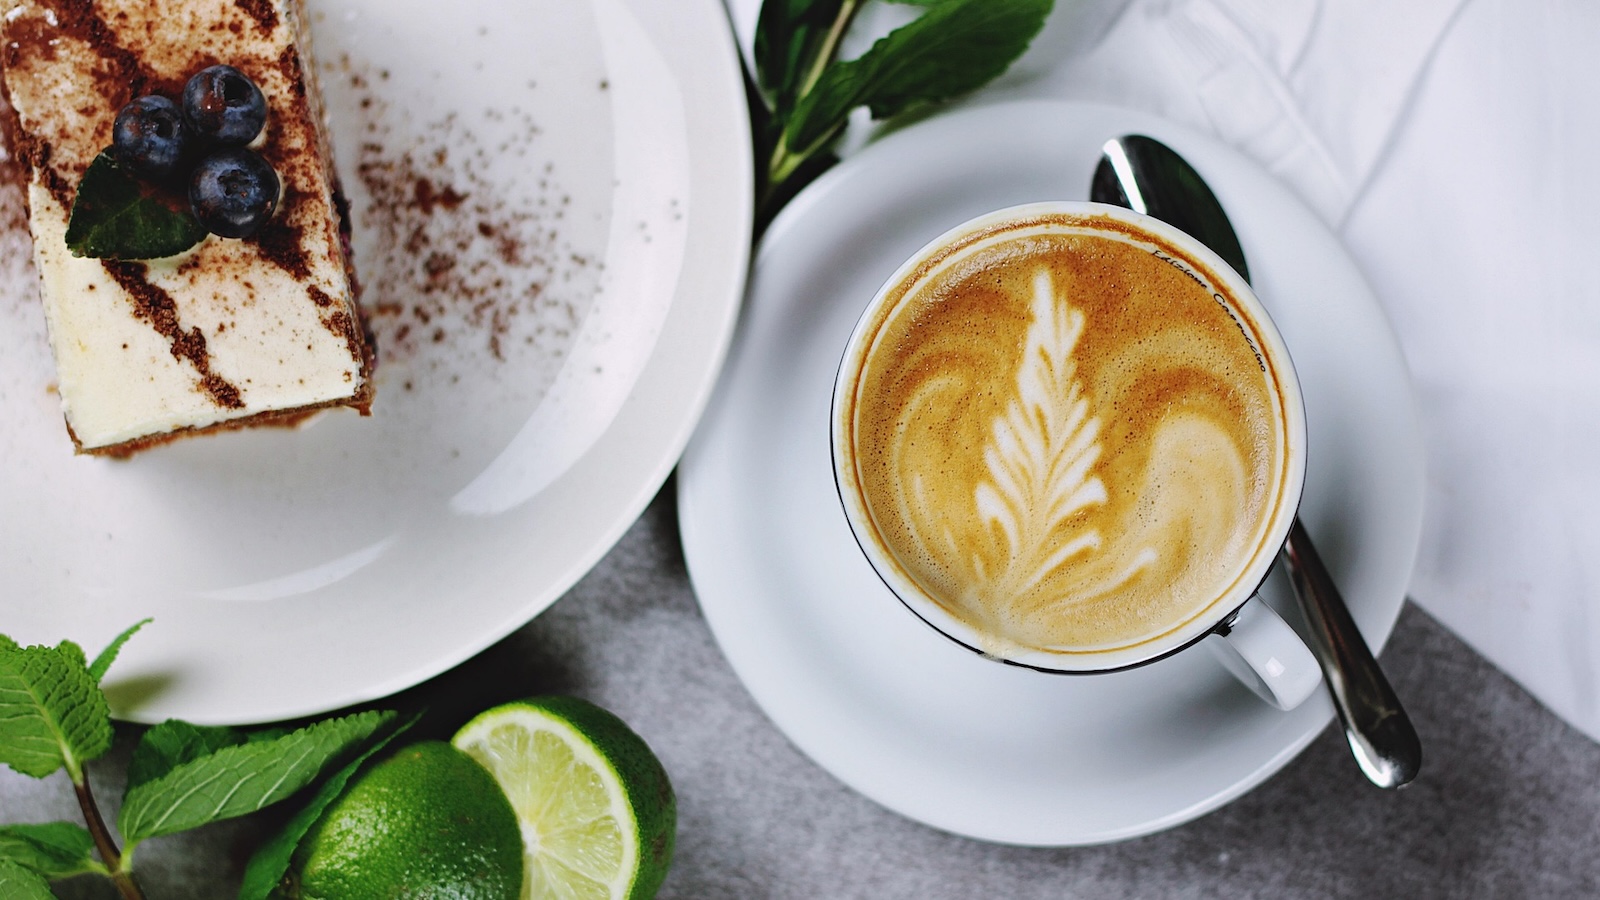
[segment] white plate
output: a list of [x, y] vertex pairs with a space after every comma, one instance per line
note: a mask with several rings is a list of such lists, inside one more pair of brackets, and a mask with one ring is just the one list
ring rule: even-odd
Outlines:
[[751, 199], [748, 124], [737, 55], [718, 0], [509, 0], [461, 5], [389, 0], [312, 0], [310, 21], [341, 174], [355, 209], [357, 259], [381, 354], [374, 416], [332, 413], [299, 430], [263, 430], [178, 442], [122, 462], [73, 456], [50, 385], [53, 375], [22, 234], [10, 229], [0, 257], [0, 563], [0, 631], [33, 643], [71, 638], [93, 649], [139, 618], [156, 619], [126, 648], [107, 685], [117, 714], [131, 719], [254, 722], [306, 715], [384, 695], [446, 670], [544, 610], [605, 553], [665, 481], [704, 406], [734, 328], [748, 254]]
[[[947, 831], [1001, 842], [1043, 845], [1089, 844], [1133, 837], [1187, 821], [1246, 791], [1282, 767], [1326, 725], [1333, 711], [1322, 693], [1289, 714], [1270, 709], [1230, 678], [1208, 652], [1187, 652], [1141, 669], [1110, 675], [1057, 677], [995, 664], [958, 648], [913, 618], [887, 593], [857, 549], [836, 498], [828, 449], [829, 396], [840, 352], [859, 311], [900, 261], [943, 230], [984, 211], [1038, 199], [1083, 199], [1103, 140], [1140, 131], [1170, 142], [1205, 175], [1236, 224], [1259, 293], [1281, 327], [1305, 388], [1311, 443], [1303, 517], [1372, 645], [1385, 641], [1402, 605], [1420, 531], [1423, 478], [1419, 434], [1405, 366], [1379, 305], [1336, 238], [1280, 184], [1218, 142], [1144, 115], [1105, 107], [1036, 102], [971, 109], [933, 119], [870, 145], [803, 192], [774, 224], [760, 248], [738, 337], [714, 399], [679, 469], [680, 518], [689, 571], [703, 610], [727, 658], [767, 714], [801, 749], [847, 784], [892, 810]], [[1287, 582], [1276, 572], [1268, 581], [1268, 601], [1288, 610]]]

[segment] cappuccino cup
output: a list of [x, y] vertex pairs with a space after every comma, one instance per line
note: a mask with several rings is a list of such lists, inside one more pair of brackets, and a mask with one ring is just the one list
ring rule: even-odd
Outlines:
[[1302, 394], [1283, 340], [1246, 281], [1201, 243], [1163, 222], [1122, 208], [1083, 202], [1047, 202], [1008, 208], [970, 220], [935, 239], [902, 264], [867, 305], [845, 348], [833, 396], [831, 436], [836, 482], [845, 514], [867, 561], [906, 608], [955, 642], [1000, 662], [1056, 673], [1102, 673], [1140, 666], [1204, 642], [1242, 682], [1280, 709], [1298, 705], [1321, 683], [1320, 669], [1304, 643], [1257, 594], [1291, 529], [1303, 488], [1307, 439]]

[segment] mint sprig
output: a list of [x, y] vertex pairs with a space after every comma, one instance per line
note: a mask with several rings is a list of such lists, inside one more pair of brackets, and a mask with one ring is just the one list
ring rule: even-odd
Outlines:
[[[132, 773], [117, 823], [130, 848], [149, 838], [195, 828], [209, 823], [251, 813], [284, 799], [310, 783], [327, 764], [351, 751], [394, 714], [374, 711], [323, 721], [284, 735], [255, 740], [231, 729], [225, 746], [216, 746], [208, 739], [185, 744], [181, 753], [164, 760], [172, 765], [156, 777], [135, 783]], [[147, 737], [175, 724], [171, 722], [147, 732]], [[179, 721], [176, 726], [195, 728]]]
[[837, 60], [838, 47], [865, 0], [764, 0], [758, 22], [753, 54], [762, 104], [755, 117], [757, 148], [766, 157], [758, 205], [758, 227], [762, 227], [797, 190], [836, 161], [830, 151], [855, 109], [866, 106], [874, 119], [885, 120], [951, 99], [981, 87], [1005, 71], [1025, 51], [1053, 8], [1053, 0], [896, 0], [923, 9], [918, 17], [883, 37], [856, 60]]
[[66, 640], [54, 647], [25, 645], [0, 634], [0, 764], [39, 779], [65, 768], [84, 814], [87, 827], [65, 822], [0, 826], [0, 898], [23, 900], [52, 897], [48, 882], [93, 873], [109, 878], [125, 900], [144, 898], [131, 870], [134, 849], [145, 840], [252, 813], [290, 797], [316, 782], [326, 769], [339, 766], [306, 807], [252, 865], [246, 889], [264, 895], [281, 878], [298, 841], [366, 759], [416, 720], [397, 725], [390, 711], [369, 711], [320, 721], [298, 728], [234, 729], [169, 720], [145, 731], [133, 751], [117, 823], [126, 846], [119, 848], [94, 799], [84, 767], [110, 749], [114, 737], [108, 704], [99, 684], [124, 645], [148, 620], [125, 630], [91, 661], [81, 646]]
[[207, 231], [187, 209], [175, 208], [154, 195], [149, 187], [118, 162], [110, 149], [102, 152], [90, 163], [77, 190], [65, 235], [65, 242], [74, 256], [107, 259], [144, 260], [173, 256], [195, 246], [207, 236]]

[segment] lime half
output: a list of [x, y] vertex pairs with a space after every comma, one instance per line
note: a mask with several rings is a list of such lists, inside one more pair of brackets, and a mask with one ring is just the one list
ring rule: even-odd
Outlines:
[[615, 715], [585, 700], [553, 695], [501, 705], [480, 714], [457, 733], [451, 743], [486, 767], [503, 788], [520, 823], [525, 857], [524, 898], [570, 898], [574, 900], [636, 900], [653, 897], [669, 869], [674, 845], [676, 817], [675, 797], [663, 767], [645, 742]]
[[376, 898], [429, 897], [463, 900], [514, 900], [524, 880], [517, 821], [509, 804], [490, 776], [467, 755], [440, 741], [426, 741], [404, 748], [366, 771], [319, 819], [296, 852], [297, 861], [288, 896], [310, 900], [372, 900]]

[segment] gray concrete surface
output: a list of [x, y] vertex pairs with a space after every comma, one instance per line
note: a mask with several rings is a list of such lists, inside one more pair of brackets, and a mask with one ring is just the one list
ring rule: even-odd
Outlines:
[[[430, 709], [420, 733], [446, 735], [473, 712], [497, 701], [537, 692], [569, 692], [588, 697], [622, 715], [657, 749], [675, 783], [680, 803], [677, 858], [660, 897], [700, 900], [819, 898], [1018, 898], [1364, 898], [1600, 898], [1600, 747], [1562, 722], [1420, 610], [1408, 605], [1382, 658], [1426, 745], [1422, 778], [1400, 793], [1385, 793], [1365, 783], [1332, 728], [1273, 779], [1225, 808], [1170, 831], [1127, 842], [1091, 848], [1037, 849], [990, 845], [942, 833], [903, 819], [854, 793], [800, 754], [756, 707], [720, 654], [695, 603], [679, 547], [671, 483], [601, 564], [546, 613], [479, 657], [384, 704]], [[149, 900], [232, 897], [249, 852], [284, 814], [272, 809], [253, 817], [150, 842], [140, 849], [136, 868]], [[76, 817], [70, 788], [59, 775], [40, 783], [0, 768], [0, 823]], [[116, 751], [93, 768], [97, 792], [113, 807], [132, 729], [126, 729]], [[110, 885], [84, 877], [58, 885], [61, 898], [114, 898]]]

